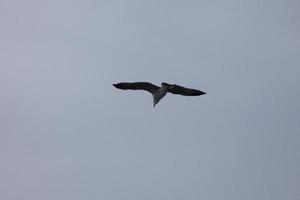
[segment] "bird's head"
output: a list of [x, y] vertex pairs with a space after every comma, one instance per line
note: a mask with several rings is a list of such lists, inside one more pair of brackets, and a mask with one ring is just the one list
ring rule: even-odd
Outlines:
[[169, 84], [165, 82], [162, 82], [161, 85], [161, 87], [166, 88], [171, 88], [175, 86], [175, 84]]

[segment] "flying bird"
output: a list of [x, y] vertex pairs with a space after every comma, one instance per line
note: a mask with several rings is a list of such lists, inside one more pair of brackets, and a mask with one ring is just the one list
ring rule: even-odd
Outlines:
[[163, 82], [160, 87], [148, 82], [120, 82], [122, 83], [113, 84], [113, 86], [119, 89], [126, 90], [143, 90], [147, 91], [151, 93], [153, 97], [153, 108], [168, 92], [170, 93], [182, 95], [187, 96], [198, 96], [206, 94], [205, 92], [195, 89], [188, 88], [174, 84], [170, 84]]

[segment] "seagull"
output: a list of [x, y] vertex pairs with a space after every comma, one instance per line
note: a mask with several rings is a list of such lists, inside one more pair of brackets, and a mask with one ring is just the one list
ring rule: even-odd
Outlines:
[[198, 96], [206, 94], [205, 92], [195, 89], [188, 88], [174, 84], [170, 84], [163, 82], [161, 83], [161, 87], [160, 87], [148, 82], [119, 82], [121, 83], [113, 84], [113, 86], [119, 89], [126, 90], [144, 90], [151, 93], [153, 97], [153, 109], [157, 103], [169, 92], [170, 93], [182, 95], [187, 96]]

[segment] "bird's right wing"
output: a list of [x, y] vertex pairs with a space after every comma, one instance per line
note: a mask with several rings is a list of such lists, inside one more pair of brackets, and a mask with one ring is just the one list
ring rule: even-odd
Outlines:
[[173, 85], [167, 84], [171, 86], [168, 88], [168, 92], [175, 94], [177, 94], [187, 96], [197, 96], [201, 95], [206, 94], [205, 92], [195, 89], [188, 88], [181, 86], [174, 84], [176, 85]]
[[113, 84], [113, 86], [119, 89], [126, 90], [144, 90], [149, 92], [153, 94], [153, 93], [159, 89], [159, 87], [155, 85], [148, 82], [132, 82], [134, 83], [126, 82], [120, 82], [122, 83]]

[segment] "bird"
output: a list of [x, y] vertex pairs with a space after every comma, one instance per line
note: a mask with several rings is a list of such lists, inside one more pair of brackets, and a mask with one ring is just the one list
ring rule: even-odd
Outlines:
[[179, 94], [179, 95], [188, 96], [198, 96], [206, 94], [205, 92], [195, 89], [187, 88], [179, 85], [166, 83], [167, 82], [162, 82], [160, 87], [148, 82], [122, 82], [118, 83], [112, 85], [118, 89], [127, 90], [144, 90], [151, 93], [153, 97], [153, 109], [159, 101], [168, 93]]

